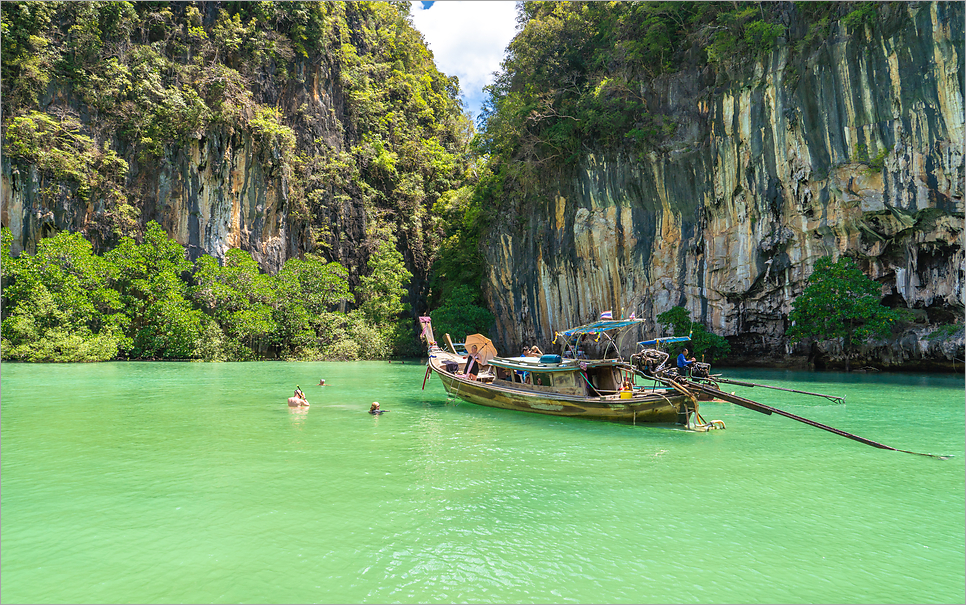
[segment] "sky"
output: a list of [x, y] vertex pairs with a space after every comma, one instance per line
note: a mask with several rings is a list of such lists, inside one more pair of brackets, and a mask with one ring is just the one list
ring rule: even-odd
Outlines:
[[479, 115], [484, 98], [482, 87], [492, 82], [492, 73], [498, 71], [506, 47], [516, 32], [516, 3], [512, 1], [438, 1], [434, 2], [410, 2], [414, 26], [423, 34], [429, 48], [433, 52], [437, 68], [447, 76], [458, 76], [463, 96], [464, 108], [471, 113], [475, 122]]

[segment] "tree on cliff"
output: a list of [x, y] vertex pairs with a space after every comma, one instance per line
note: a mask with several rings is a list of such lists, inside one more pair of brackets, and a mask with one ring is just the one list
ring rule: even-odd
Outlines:
[[831, 257], [823, 257], [817, 261], [804, 291], [792, 304], [793, 310], [789, 316], [792, 324], [786, 333], [792, 342], [799, 342], [808, 338], [825, 339], [843, 338], [845, 353], [846, 371], [850, 371], [850, 362], [855, 346], [868, 338], [887, 335], [891, 324], [899, 318], [896, 312], [881, 305], [881, 289], [878, 283], [866, 276], [850, 257], [843, 256], [833, 263]]
[[693, 321], [688, 311], [683, 307], [675, 307], [658, 315], [657, 319], [666, 331], [671, 331], [676, 336], [691, 335], [691, 345], [694, 355], [702, 359], [706, 357], [708, 362], [723, 359], [730, 353], [730, 345], [725, 338], [707, 331], [704, 325]]

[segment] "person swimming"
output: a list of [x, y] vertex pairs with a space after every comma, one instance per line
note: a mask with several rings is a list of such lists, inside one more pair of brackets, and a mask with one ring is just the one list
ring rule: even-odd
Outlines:
[[374, 415], [378, 415], [388, 411], [389, 410], [384, 410], [380, 409], [380, 404], [377, 402], [373, 402], [370, 407], [369, 413]]
[[288, 398], [288, 405], [291, 407], [309, 407], [309, 404], [299, 386], [297, 386], [292, 397]]
[[325, 386], [325, 380], [321, 378], [318, 386]]

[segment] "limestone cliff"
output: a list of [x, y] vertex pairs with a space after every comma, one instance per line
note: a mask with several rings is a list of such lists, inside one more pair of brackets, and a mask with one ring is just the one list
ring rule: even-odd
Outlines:
[[855, 254], [864, 270], [881, 284], [885, 303], [914, 310], [920, 321], [893, 341], [869, 347], [866, 360], [888, 367], [914, 367], [924, 359], [951, 367], [963, 357], [963, 332], [941, 347], [926, 338], [939, 325], [963, 321], [964, 70], [962, 5], [951, 3], [911, 3], [889, 22], [849, 33], [839, 24], [817, 52], [791, 60], [786, 44], [728, 83], [712, 69], [683, 71], [658, 79], [641, 92], [650, 110], [672, 118], [678, 129], [668, 147], [640, 159], [620, 154], [586, 154], [574, 176], [561, 180], [544, 197], [539, 212], [499, 220], [486, 247], [489, 301], [498, 321], [498, 339], [511, 348], [530, 343], [549, 344], [556, 330], [595, 319], [601, 311], [647, 318], [650, 334], [657, 314], [677, 305], [685, 306], [712, 330], [728, 337], [739, 360], [770, 359], [792, 354], [822, 362], [841, 355], [832, 342], [793, 349], [784, 337], [792, 300], [801, 292], [815, 260], [823, 255]]
[[[345, 265], [354, 287], [368, 271], [367, 260], [382, 238], [392, 237], [414, 276], [409, 301], [417, 310], [424, 306], [433, 252], [444, 229], [430, 210], [443, 193], [461, 185], [469, 128], [460, 104], [458, 82], [438, 72], [419, 32], [413, 28], [406, 3], [308, 2], [244, 3], [212, 2], [109, 3], [4, 2], [4, 155], [0, 164], [2, 183], [2, 222], [13, 234], [12, 253], [32, 252], [40, 238], [64, 229], [83, 232], [103, 252], [124, 235], [138, 236], [152, 219], [187, 249], [192, 260], [206, 253], [221, 259], [231, 247], [249, 251], [264, 271], [275, 273], [287, 259], [311, 252]], [[104, 157], [114, 158], [110, 175], [103, 170]], [[12, 145], [11, 128], [19, 139]]]
[[[138, 147], [120, 142], [118, 146], [130, 165], [125, 185], [137, 200], [140, 224], [156, 219], [171, 237], [187, 248], [191, 260], [207, 253], [220, 259], [231, 247], [248, 250], [264, 270], [276, 273], [287, 259], [311, 248], [303, 240], [304, 225], [291, 219], [288, 203], [290, 182], [278, 150], [259, 145], [250, 132], [213, 128], [186, 140], [165, 144], [160, 156], [144, 162], [137, 157]], [[59, 230], [88, 231], [105, 210], [103, 203], [79, 204], [74, 191], [65, 186], [55, 203], [40, 198], [45, 185], [43, 172], [36, 164], [4, 156], [0, 169], [2, 181], [2, 223], [14, 234], [13, 252], [33, 251], [38, 240]], [[344, 145], [342, 122], [346, 121], [344, 94], [327, 64], [317, 60], [314, 65], [307, 61], [298, 62], [295, 69], [305, 76], [300, 84], [294, 83], [265, 101], [287, 107], [303, 148], [310, 148], [313, 140], [324, 140], [338, 153]], [[359, 199], [330, 210], [331, 231], [344, 235], [325, 243], [333, 248], [331, 256], [352, 268], [364, 266], [365, 257], [359, 254], [358, 246], [347, 243], [365, 241], [365, 212]], [[56, 86], [40, 101], [40, 105], [65, 104], [81, 116], [93, 131], [99, 128], [89, 109], [67, 90]]]

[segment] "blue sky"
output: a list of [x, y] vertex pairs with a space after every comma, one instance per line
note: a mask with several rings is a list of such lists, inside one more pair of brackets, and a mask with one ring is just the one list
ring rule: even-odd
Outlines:
[[505, 48], [516, 32], [516, 6], [514, 1], [488, 1], [476, 2], [454, 1], [437, 1], [433, 2], [411, 2], [411, 10], [414, 25], [423, 35], [434, 56], [437, 68], [445, 74], [459, 77], [465, 109], [472, 113], [474, 120], [478, 117], [484, 97], [482, 87], [492, 82], [492, 73], [498, 70], [504, 55]]

